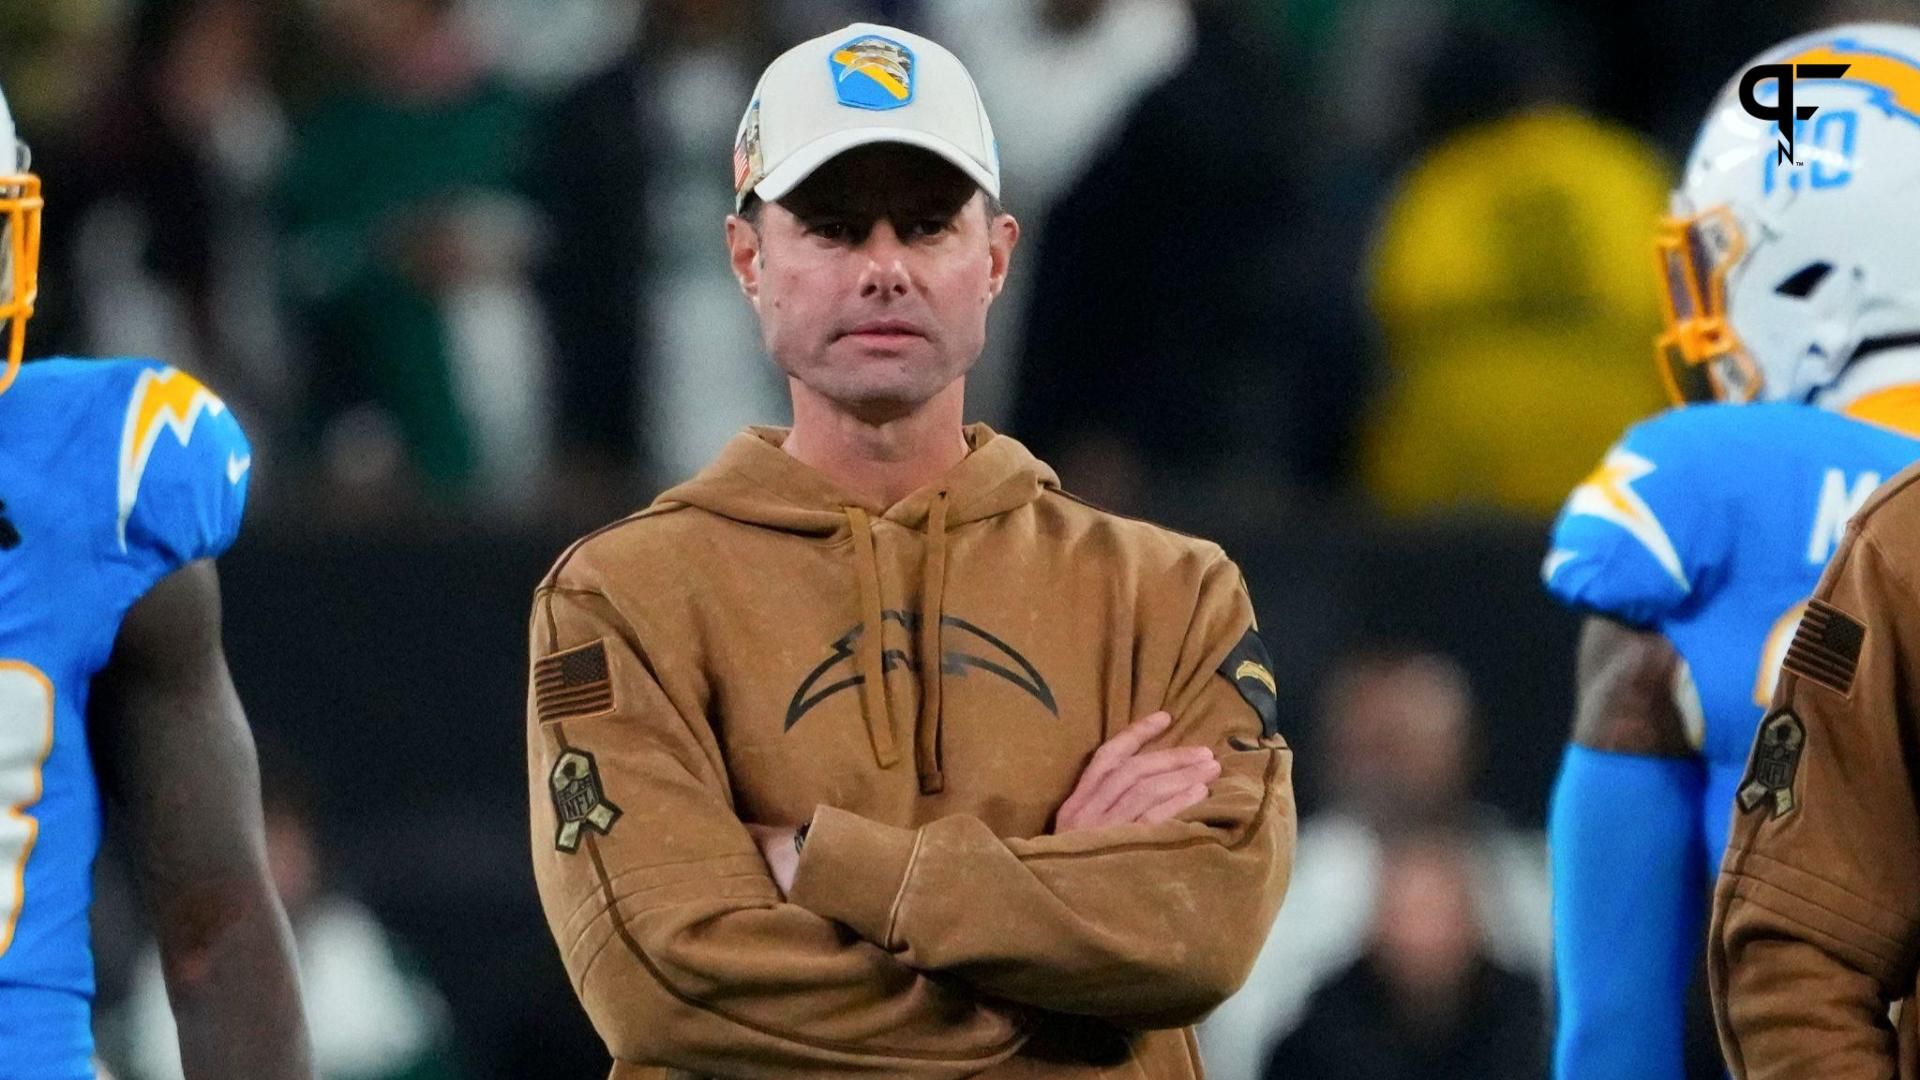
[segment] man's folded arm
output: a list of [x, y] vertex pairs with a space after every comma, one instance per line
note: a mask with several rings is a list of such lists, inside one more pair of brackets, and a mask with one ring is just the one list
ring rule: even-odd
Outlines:
[[708, 1074], [771, 1077], [842, 1075], [955, 1077], [971, 1075], [1017, 1052], [1026, 1035], [1020, 1014], [982, 1002], [971, 990], [926, 975], [804, 908], [783, 902], [751, 837], [735, 814], [720, 752], [705, 720], [680, 715], [651, 673], [646, 653], [605, 595], [559, 582], [537, 593], [531, 625], [532, 667], [529, 694], [529, 774], [534, 862], [542, 904], [579, 998], [615, 1058]]
[[1253, 615], [1236, 567], [1222, 557], [1207, 574], [1165, 706], [1175, 719], [1159, 743], [1215, 748], [1223, 768], [1206, 799], [1167, 822], [1090, 829], [1028, 839], [1000, 839], [978, 818], [958, 814], [909, 830], [823, 806], [813, 820], [791, 894], [793, 902], [845, 924], [918, 970], [951, 974], [986, 995], [1054, 1011], [1103, 1017], [1137, 1028], [1194, 1023], [1239, 987], [1263, 944], [1285, 891], [1295, 834], [1290, 753], [1274, 728], [1271, 671], [1250, 633]]

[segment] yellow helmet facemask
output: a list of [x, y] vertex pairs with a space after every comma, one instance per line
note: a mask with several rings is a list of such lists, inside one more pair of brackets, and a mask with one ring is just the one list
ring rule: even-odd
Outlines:
[[1757, 399], [1761, 390], [1763, 375], [1727, 319], [1727, 274], [1745, 253], [1744, 236], [1730, 211], [1716, 207], [1696, 215], [1663, 217], [1655, 244], [1663, 290], [1666, 329], [1656, 338], [1656, 360], [1667, 391], [1676, 403], [1719, 401], [1743, 403]]
[[0, 321], [5, 323], [7, 339], [4, 369], [0, 369], [0, 392], [4, 392], [12, 383], [23, 360], [27, 324], [33, 314], [37, 293], [43, 203], [40, 178], [27, 171], [26, 151], [21, 147], [18, 171], [10, 175], [0, 174], [0, 261]]

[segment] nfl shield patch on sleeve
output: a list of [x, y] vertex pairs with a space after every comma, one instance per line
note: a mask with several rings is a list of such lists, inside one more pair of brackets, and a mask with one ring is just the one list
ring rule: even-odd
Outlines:
[[584, 831], [589, 829], [606, 836], [621, 814], [620, 809], [606, 799], [596, 764], [591, 754], [569, 748], [558, 758], [550, 775], [550, 786], [558, 823], [555, 845], [558, 850], [568, 853], [577, 851]]
[[1738, 792], [1738, 803], [1741, 811], [1749, 813], [1770, 804], [1769, 818], [1776, 819], [1791, 814], [1797, 806], [1794, 790], [1795, 778], [1806, 740], [1806, 727], [1792, 710], [1782, 709], [1769, 716], [1760, 726], [1752, 752], [1748, 773]]

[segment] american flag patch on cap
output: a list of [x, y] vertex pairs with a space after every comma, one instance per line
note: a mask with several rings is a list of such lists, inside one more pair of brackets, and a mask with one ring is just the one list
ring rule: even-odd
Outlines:
[[1810, 602], [1784, 659], [1783, 668], [1846, 696], [1850, 692], [1865, 634], [1865, 625], [1831, 605], [1817, 599]]
[[533, 678], [537, 709], [541, 720], [550, 721], [599, 713], [612, 709], [614, 703], [613, 690], [604, 644], [597, 641], [542, 658], [534, 664]]

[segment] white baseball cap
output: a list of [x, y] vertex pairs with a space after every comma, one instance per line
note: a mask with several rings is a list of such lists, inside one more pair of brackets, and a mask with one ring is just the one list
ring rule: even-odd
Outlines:
[[926, 149], [958, 167], [994, 198], [1000, 194], [1000, 163], [991, 125], [974, 81], [956, 56], [932, 40], [887, 26], [857, 23], [797, 45], [774, 60], [764, 71], [738, 128], [733, 161], [736, 209], [752, 194], [767, 202], [783, 198], [826, 161], [852, 148], [875, 143], [898, 143]]

